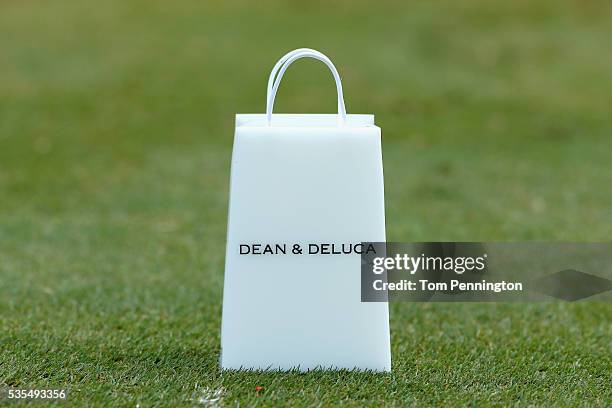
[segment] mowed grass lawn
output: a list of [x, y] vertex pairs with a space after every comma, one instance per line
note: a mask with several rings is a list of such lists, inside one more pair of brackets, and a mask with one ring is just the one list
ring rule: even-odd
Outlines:
[[[388, 239], [394, 241], [450, 240], [545, 241], [610, 241], [612, 224], [612, 5], [607, 1], [417, 2], [282, 2], [8, 1], [0, 3], [0, 384], [17, 388], [69, 388], [68, 399], [58, 405], [191, 406], [219, 391], [222, 405], [352, 406], [459, 405], [611, 406], [612, 307], [609, 303], [487, 304], [393, 304], [391, 311], [393, 373], [387, 374], [344, 372], [280, 373], [221, 373], [218, 366], [226, 216], [234, 113], [263, 112], [267, 76], [275, 60], [292, 47], [314, 47], [330, 55], [343, 75], [348, 113], [374, 113], [383, 131]], [[332, 112], [336, 108], [333, 81], [321, 64], [305, 61], [291, 67], [277, 99], [278, 112]]]

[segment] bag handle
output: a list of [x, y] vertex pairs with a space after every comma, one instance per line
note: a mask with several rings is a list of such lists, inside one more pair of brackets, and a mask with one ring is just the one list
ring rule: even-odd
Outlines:
[[290, 51], [286, 54], [276, 63], [271, 72], [269, 76], [267, 87], [267, 98], [266, 113], [270, 102], [270, 97], [274, 83], [275, 83], [276, 77], [279, 70], [285, 64], [288, 59], [294, 55], [307, 51], [314, 53], [322, 54], [314, 49], [306, 48], [301, 48]]
[[300, 48], [292, 51], [284, 55], [275, 65], [270, 75], [268, 82], [268, 89], [266, 109], [266, 113], [268, 126], [271, 126], [272, 113], [276, 94], [283, 76], [288, 67], [295, 61], [301, 58], [313, 58], [324, 62], [331, 71], [335, 81], [338, 98], [338, 124], [343, 126], [346, 122], [346, 110], [344, 102], [342, 85], [340, 76], [334, 65], [328, 57], [321, 53], [315, 50], [306, 48]]

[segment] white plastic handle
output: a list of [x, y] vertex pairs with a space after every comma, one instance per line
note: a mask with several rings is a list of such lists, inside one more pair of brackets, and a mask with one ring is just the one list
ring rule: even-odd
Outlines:
[[[294, 55], [306, 52], [318, 54], [324, 58], [328, 58], [325, 55], [313, 49], [307, 48], [300, 48], [289, 52], [282, 57], [275, 65], [272, 70], [269, 76], [267, 88], [267, 98], [266, 113], [270, 106], [270, 102], [272, 89], [276, 79], [277, 74], [280, 68], [285, 65], [287, 60]], [[342, 110], [343, 99], [338, 100], [338, 112]]]
[[305, 48], [294, 50], [288, 53], [279, 60], [274, 67], [270, 75], [268, 82], [268, 86], [266, 110], [267, 120], [269, 126], [271, 125], [272, 113], [276, 94], [283, 76], [289, 65], [298, 59], [307, 57], [316, 59], [325, 63], [331, 71], [335, 81], [336, 85], [338, 100], [338, 124], [343, 126], [346, 122], [346, 110], [343, 97], [343, 92], [340, 75], [334, 65], [328, 57], [316, 50]]

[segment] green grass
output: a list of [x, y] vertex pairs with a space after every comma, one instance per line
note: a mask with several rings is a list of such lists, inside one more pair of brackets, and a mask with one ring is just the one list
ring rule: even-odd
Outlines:
[[[348, 113], [375, 113], [383, 132], [388, 239], [394, 241], [447, 240], [540, 240], [609, 241], [612, 222], [612, 77], [612, 6], [606, 1], [419, 2], [413, 4], [351, 1], [325, 2], [90, 2], [70, 1], [38, 2], [25, 0], [0, 3], [0, 383], [19, 388], [69, 387], [68, 400], [57, 405], [194, 406], [199, 398], [223, 387], [223, 405], [453, 405], [611, 406], [612, 307], [609, 303], [539, 304], [392, 304], [392, 374], [350, 373], [221, 373], [218, 364], [226, 211], [234, 113], [263, 112], [267, 72], [284, 51], [301, 46], [317, 48], [330, 55], [343, 75]], [[299, 112], [334, 111], [336, 98], [329, 73], [312, 61], [292, 66], [279, 93], [277, 110]]]

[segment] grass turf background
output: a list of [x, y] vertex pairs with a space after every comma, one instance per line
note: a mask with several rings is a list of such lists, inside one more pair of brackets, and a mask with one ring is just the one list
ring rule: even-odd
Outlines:
[[[224, 388], [224, 405], [379, 405], [430, 404], [611, 405], [611, 305], [603, 303], [555, 304], [393, 304], [391, 310], [393, 373], [381, 375], [362, 373], [220, 373], [218, 365], [226, 210], [234, 113], [263, 111], [267, 76], [273, 63], [287, 50], [306, 45], [330, 54], [343, 76], [348, 112], [374, 114], [383, 131], [388, 239], [394, 241], [445, 240], [610, 240], [611, 222], [612, 7], [607, 1], [419, 2], [262, 2], [2, 1], [0, 13], [0, 382], [13, 387], [69, 387], [68, 401], [57, 405], [195, 405], [212, 390]], [[318, 63], [306, 61], [291, 67], [278, 96], [278, 111], [331, 112], [336, 108], [331, 76]]]

